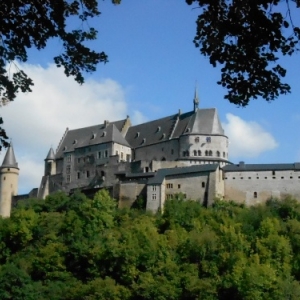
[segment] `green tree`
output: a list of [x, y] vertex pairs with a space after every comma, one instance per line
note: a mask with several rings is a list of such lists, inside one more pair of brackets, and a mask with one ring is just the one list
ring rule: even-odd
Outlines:
[[291, 55], [296, 52], [299, 47], [300, 29], [293, 23], [292, 10], [300, 7], [300, 0], [294, 0], [221, 0], [217, 1], [211, 0], [186, 0], [187, 4], [198, 3], [201, 12], [198, 17], [196, 35], [193, 41], [202, 54], [209, 57], [211, 63], [214, 67], [221, 65], [221, 78], [218, 83], [227, 89], [228, 93], [224, 98], [237, 105], [246, 106], [251, 98], [261, 97], [268, 101], [273, 100], [281, 94], [290, 93], [290, 86], [282, 81], [287, 71], [278, 63], [279, 54], [286, 55]]

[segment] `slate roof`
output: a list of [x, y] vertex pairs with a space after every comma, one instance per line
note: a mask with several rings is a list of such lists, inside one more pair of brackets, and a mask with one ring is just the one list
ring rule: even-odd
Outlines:
[[170, 168], [163, 169], [159, 169], [154, 177], [148, 180], [148, 184], [161, 184], [165, 177], [175, 175], [187, 175], [192, 173], [207, 172], [215, 172], [219, 166], [218, 164], [208, 164], [204, 165], [196, 165], [188, 167]]
[[130, 147], [130, 146], [122, 134], [121, 131], [126, 120], [127, 119], [109, 123], [108, 125], [102, 124], [73, 130], [69, 130], [66, 134], [63, 140], [60, 144], [56, 154], [56, 158], [62, 157], [64, 152], [72, 152], [77, 148], [95, 145], [110, 142], [114, 142]]
[[52, 146], [49, 151], [45, 160], [54, 160], [55, 159], [55, 155]]
[[130, 127], [126, 135], [126, 139], [133, 148], [149, 145], [173, 138], [177, 138], [184, 134], [194, 134], [217, 135], [224, 135], [224, 131], [221, 125], [216, 108], [210, 109], [199, 109], [182, 114], [176, 114], [145, 123]]
[[18, 164], [16, 160], [12, 144], [11, 143], [8, 147], [7, 151], [6, 153], [1, 167], [3, 168], [4, 167], [18, 168]]
[[300, 163], [291, 163], [271, 164], [247, 164], [241, 163], [239, 164], [235, 164], [227, 165], [222, 168], [225, 172], [233, 172], [254, 171], [276, 171], [276, 170], [280, 171], [287, 170], [295, 170], [300, 171]]

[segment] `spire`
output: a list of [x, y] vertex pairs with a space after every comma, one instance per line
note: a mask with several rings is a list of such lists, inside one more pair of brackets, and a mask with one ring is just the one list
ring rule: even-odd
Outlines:
[[199, 100], [197, 87], [195, 87], [195, 91], [193, 103], [194, 103], [194, 112], [196, 112], [197, 108], [198, 110]]
[[55, 156], [52, 146], [49, 151], [45, 160], [55, 160]]
[[18, 168], [18, 164], [16, 160], [13, 148], [12, 141], [9, 145], [6, 153], [1, 167], [7, 167]]

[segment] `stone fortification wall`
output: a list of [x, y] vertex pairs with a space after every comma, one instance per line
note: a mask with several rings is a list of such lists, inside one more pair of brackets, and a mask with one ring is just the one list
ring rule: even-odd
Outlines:
[[300, 171], [288, 170], [283, 171], [255, 171], [233, 172], [225, 172], [224, 177], [225, 189], [224, 198], [227, 200], [232, 200], [240, 203], [244, 203], [248, 205], [252, 205], [265, 202], [271, 197], [281, 198], [287, 195], [291, 195], [300, 201]]
[[179, 140], [175, 139], [173, 140], [169, 140], [143, 147], [139, 147], [135, 149], [135, 153], [134, 158], [136, 160], [145, 160], [149, 161], [154, 160], [174, 160], [178, 159], [179, 152], [178, 151], [178, 141]]

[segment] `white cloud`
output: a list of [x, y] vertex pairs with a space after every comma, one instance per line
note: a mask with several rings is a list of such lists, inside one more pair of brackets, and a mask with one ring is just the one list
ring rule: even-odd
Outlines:
[[[27, 192], [34, 187], [38, 187], [43, 171], [44, 160], [50, 147], [56, 148], [67, 126], [71, 129], [103, 123], [105, 119], [112, 121], [125, 118], [128, 113], [124, 88], [114, 80], [110, 79], [106, 79], [99, 82], [88, 80], [81, 86], [75, 82], [73, 78], [67, 78], [61, 69], [56, 68], [54, 65], [49, 65], [46, 69], [39, 66], [26, 64], [21, 67], [33, 80], [35, 85], [32, 89], [32, 93], [24, 94], [20, 93], [15, 101], [1, 108], [1, 115], [4, 120], [4, 126], [10, 138], [12, 138], [15, 151], [20, 170], [19, 191], [22, 193]], [[136, 122], [143, 119], [142, 113], [136, 111], [133, 117]], [[2, 162], [3, 153], [0, 158]]]
[[252, 121], [244, 121], [239, 117], [229, 113], [226, 115], [227, 121], [223, 126], [226, 134], [229, 138], [230, 143], [229, 148], [230, 157], [258, 157], [261, 153], [275, 149], [278, 145], [273, 136], [268, 132], [260, 125], [256, 122]]

